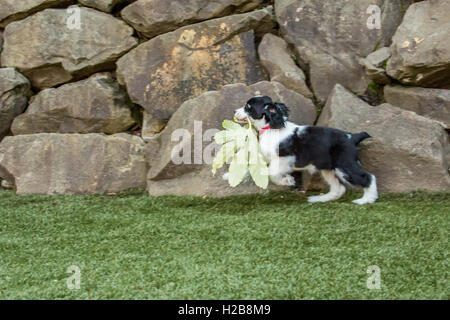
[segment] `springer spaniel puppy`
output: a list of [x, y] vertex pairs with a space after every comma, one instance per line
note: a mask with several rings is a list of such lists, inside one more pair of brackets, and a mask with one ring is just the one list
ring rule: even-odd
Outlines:
[[288, 108], [283, 103], [273, 102], [269, 96], [256, 96], [247, 101], [245, 106], [235, 111], [235, 117], [238, 122], [246, 122], [248, 118], [259, 132], [259, 141], [262, 155], [269, 164], [269, 175], [272, 182], [278, 185], [295, 186], [295, 180], [291, 173], [295, 171], [301, 171], [305, 170], [311, 173], [319, 171], [330, 187], [329, 193], [322, 195], [309, 197], [307, 201], [311, 203], [320, 202], [325, 202], [338, 199], [343, 196], [346, 190], [345, 185], [365, 188], [363, 198], [352, 201], [357, 204], [373, 203], [378, 199], [378, 195], [375, 176], [363, 170], [360, 165], [357, 146], [362, 140], [371, 137], [365, 132], [353, 134], [332, 128], [305, 125], [301, 126], [288, 121]]

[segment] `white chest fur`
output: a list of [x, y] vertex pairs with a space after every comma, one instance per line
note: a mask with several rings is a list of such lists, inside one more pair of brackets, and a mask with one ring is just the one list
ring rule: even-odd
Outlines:
[[280, 143], [292, 135], [295, 129], [302, 126], [296, 125], [288, 121], [285, 128], [279, 129], [270, 129], [263, 132], [260, 136], [260, 144], [261, 152], [266, 161], [270, 162], [274, 159], [279, 158], [279, 147]]

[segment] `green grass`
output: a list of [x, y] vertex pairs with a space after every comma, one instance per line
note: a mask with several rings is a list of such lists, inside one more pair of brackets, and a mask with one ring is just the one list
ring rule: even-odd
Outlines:
[[[358, 206], [349, 202], [360, 195], [350, 193], [340, 201], [324, 204], [307, 204], [304, 195], [296, 193], [271, 193], [264, 195], [230, 197], [222, 199], [186, 197], [149, 197], [140, 190], [112, 196], [18, 196], [6, 191], [0, 193], [0, 299], [300, 299], [449, 299], [449, 270], [448, 239], [450, 204], [450, 194], [415, 193], [399, 195], [384, 195], [374, 205]], [[366, 287], [367, 267], [374, 264], [381, 268], [381, 290], [370, 290]], [[69, 265], [77, 265], [81, 270], [81, 290], [69, 290], [66, 285]]]

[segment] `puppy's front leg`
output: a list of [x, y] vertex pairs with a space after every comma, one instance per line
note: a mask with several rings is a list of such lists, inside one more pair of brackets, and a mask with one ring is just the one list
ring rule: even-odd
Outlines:
[[293, 171], [290, 166], [285, 159], [279, 158], [271, 161], [269, 167], [269, 177], [271, 182], [277, 185], [286, 186], [295, 186], [295, 179], [289, 173]]

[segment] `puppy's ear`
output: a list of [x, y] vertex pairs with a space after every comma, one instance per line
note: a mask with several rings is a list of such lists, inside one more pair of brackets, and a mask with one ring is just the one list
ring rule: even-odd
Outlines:
[[289, 117], [289, 113], [290, 111], [288, 107], [283, 103], [277, 102], [275, 102], [275, 104], [280, 110], [283, 115], [286, 119]]
[[271, 128], [276, 129], [282, 128], [285, 127], [285, 117], [287, 117], [287, 111], [288, 113], [287, 107], [283, 104], [273, 103], [271, 103], [266, 105], [264, 111], [264, 115]]

